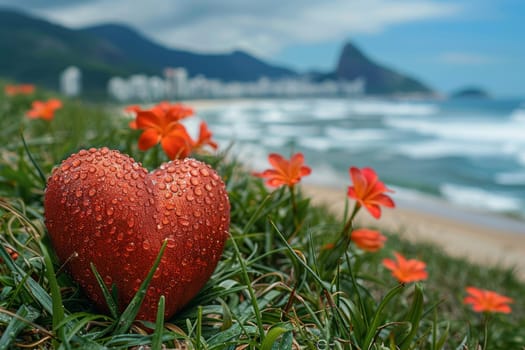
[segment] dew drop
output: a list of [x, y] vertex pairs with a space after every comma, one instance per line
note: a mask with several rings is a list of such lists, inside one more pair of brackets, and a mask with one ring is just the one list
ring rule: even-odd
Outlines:
[[179, 224], [186, 227], [190, 225], [190, 221], [184, 218], [179, 219]]
[[74, 167], [78, 167], [81, 163], [82, 162], [78, 159], [74, 159], [76, 160], [73, 160], [72, 164]]
[[149, 250], [151, 246], [150, 242], [148, 240], [144, 240], [142, 244], [142, 248], [145, 250]]
[[106, 210], [106, 214], [110, 216], [113, 215], [114, 211], [114, 208], [112, 207], [108, 207]]
[[200, 171], [201, 175], [205, 177], [209, 176], [210, 173], [209, 173], [208, 169], [204, 168], [202, 168], [198, 171]]
[[126, 247], [126, 251], [131, 252], [133, 252], [135, 249], [135, 244], [132, 242], [130, 242]]
[[123, 232], [119, 232], [117, 236], [117, 241], [122, 241], [124, 237], [124, 233]]
[[191, 202], [192, 200], [193, 202], [194, 198], [193, 194], [189, 193], [186, 195], [186, 199]]
[[75, 196], [78, 198], [82, 197], [82, 192], [79, 188], [77, 191], [76, 189]]
[[172, 248], [175, 247], [176, 244], [173, 238], [171, 238], [171, 237], [167, 239], [167, 246], [168, 248]]
[[90, 166], [88, 170], [89, 172], [90, 173], [95, 173], [97, 171], [96, 167], [91, 166], [91, 168]]
[[129, 228], [132, 228], [135, 224], [134, 219], [131, 218], [127, 220], [127, 224]]

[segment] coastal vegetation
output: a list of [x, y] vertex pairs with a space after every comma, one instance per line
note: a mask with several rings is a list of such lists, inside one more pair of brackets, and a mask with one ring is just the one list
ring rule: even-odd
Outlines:
[[[395, 210], [395, 197], [373, 169], [349, 166], [348, 184], [340, 189], [348, 194], [347, 209], [337, 215], [322, 207], [315, 207], [301, 191], [301, 178], [316, 171], [299, 152], [292, 155], [269, 155], [269, 170], [253, 174], [213, 141], [213, 131], [201, 126], [199, 135], [188, 135], [183, 129], [183, 118], [177, 119], [176, 133], [170, 124], [162, 124], [167, 113], [180, 112], [189, 118], [189, 110], [180, 105], [132, 106], [126, 112], [114, 106], [106, 106], [56, 96], [46, 91], [10, 86], [0, 92], [1, 148], [0, 157], [0, 348], [163, 349], [465, 349], [525, 349], [525, 302], [522, 297], [525, 286], [510, 269], [472, 264], [463, 259], [451, 258], [433, 245], [416, 244], [400, 239], [395, 232], [379, 232], [372, 227], [365, 230], [353, 230], [353, 218], [368, 214], [380, 221], [382, 210]], [[142, 284], [131, 304], [117, 308], [112, 284], [99, 279], [110, 313], [101, 313], [67, 272], [67, 261], [58, 261], [46, 230], [43, 200], [47, 178], [61, 161], [79, 150], [105, 147], [117, 150], [132, 157], [150, 171], [173, 158], [190, 155], [211, 165], [220, 175], [225, 183], [231, 206], [229, 239], [215, 271], [202, 290], [178, 313], [167, 319], [163, 318], [164, 298], [159, 299], [157, 314], [148, 321], [134, 320], [140, 309], [140, 296], [148, 287]], [[155, 272], [151, 266], [144, 266], [145, 271]]]

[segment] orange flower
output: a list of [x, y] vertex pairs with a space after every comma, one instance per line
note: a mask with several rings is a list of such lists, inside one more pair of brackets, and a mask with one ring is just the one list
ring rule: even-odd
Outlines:
[[396, 261], [389, 259], [384, 259], [383, 264], [387, 269], [391, 270], [392, 274], [399, 282], [406, 283], [418, 281], [427, 279], [428, 275], [427, 271], [425, 269], [427, 265], [423, 262], [418, 260], [412, 259], [407, 259], [399, 253], [394, 252], [395, 258], [396, 256]]
[[186, 129], [179, 121], [184, 118], [190, 116], [194, 111], [190, 108], [179, 104], [171, 105], [166, 102], [161, 102], [149, 110], [140, 110], [135, 107], [136, 115], [136, 119], [133, 127], [144, 130], [139, 139], [138, 143], [139, 149], [144, 151], [154, 146], [160, 142], [163, 149], [170, 159], [181, 158], [187, 157], [192, 150], [193, 142]]
[[4, 89], [5, 94], [9, 96], [19, 95], [28, 95], [34, 93], [35, 89], [35, 86], [31, 84], [21, 84], [19, 85], [6, 85]]
[[[132, 114], [136, 116], [136, 115], [140, 110], [141, 112], [141, 107], [137, 105], [131, 105], [124, 108], [124, 112]], [[137, 129], [136, 121], [135, 119], [129, 122], [129, 127], [132, 129]]]
[[62, 108], [62, 102], [57, 99], [50, 99], [47, 101], [34, 101], [32, 104], [32, 109], [27, 112], [27, 116], [32, 119], [40, 118], [45, 120], [50, 121], [54, 118], [55, 110]]
[[193, 148], [194, 150], [198, 150], [203, 147], [203, 146], [208, 145], [213, 149], [217, 149], [218, 147], [217, 143], [211, 139], [213, 135], [210, 130], [209, 130], [206, 122], [202, 121], [200, 124], [198, 140], [194, 143]]
[[381, 206], [394, 208], [395, 206], [393, 200], [384, 192], [393, 192], [385, 186], [383, 182], [379, 181], [378, 176], [372, 168], [366, 168], [360, 169], [356, 167], [351, 167], [349, 171], [354, 186], [350, 186], [348, 189], [348, 196], [356, 200], [359, 204], [367, 209], [374, 218], [378, 219], [381, 215]]
[[386, 242], [387, 238], [378, 231], [368, 229], [364, 228], [353, 230], [350, 236], [351, 240], [361, 249], [368, 252], [375, 252], [379, 250], [383, 247], [385, 242]]
[[304, 157], [302, 153], [297, 153], [293, 155], [289, 161], [285, 159], [279, 154], [271, 153], [268, 158], [270, 163], [274, 169], [268, 169], [260, 173], [255, 173], [252, 175], [263, 178], [267, 178], [266, 182], [268, 186], [277, 187], [283, 185], [291, 187], [300, 181], [302, 177], [310, 174], [311, 170], [309, 167], [304, 165]]
[[511, 298], [501, 295], [493, 291], [487, 290], [479, 289], [475, 287], [467, 287], [466, 289], [468, 296], [464, 298], [464, 304], [471, 304], [473, 311], [478, 312], [499, 312], [507, 314], [511, 312], [511, 308], [508, 304], [514, 302]]

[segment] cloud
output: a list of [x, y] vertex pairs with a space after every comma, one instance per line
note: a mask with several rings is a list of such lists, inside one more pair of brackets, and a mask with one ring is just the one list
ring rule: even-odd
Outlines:
[[497, 62], [497, 60], [495, 57], [483, 54], [468, 52], [445, 52], [440, 54], [437, 58], [439, 62], [454, 65], [482, 65], [491, 64]]
[[[462, 9], [459, 5], [435, 0], [371, 0], [367, 1], [347, 0], [320, 1], [314, 0], [275, 0], [257, 1], [235, 0], [152, 0], [148, 1], [134, 0], [81, 0], [71, 1], [66, 4], [60, 0], [61, 6], [37, 7], [32, 11], [70, 27], [80, 27], [105, 22], [124, 22], [133, 26], [149, 36], [171, 47], [183, 48], [204, 52], [230, 51], [234, 49], [243, 49], [264, 57], [269, 57], [287, 45], [320, 43], [325, 40], [342, 40], [354, 34], [369, 33], [379, 33], [394, 25], [409, 22], [452, 17], [460, 13]], [[35, 3], [54, 3], [30, 0]]]

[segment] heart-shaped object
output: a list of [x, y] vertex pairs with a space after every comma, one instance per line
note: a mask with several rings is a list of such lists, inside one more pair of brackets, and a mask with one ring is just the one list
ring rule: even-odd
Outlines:
[[106, 304], [100, 288], [90, 267], [92, 262], [110, 290], [114, 283], [117, 287], [119, 303], [122, 309], [127, 306], [154, 263], [163, 242], [167, 239], [167, 247], [151, 282], [137, 318], [151, 321], [155, 319], [158, 300], [162, 294], [166, 299], [165, 317], [170, 317], [196, 295], [212, 274], [220, 258], [228, 235], [230, 206], [224, 183], [213, 169], [205, 163], [192, 159], [177, 160], [166, 163], [150, 173], [130, 157], [107, 148], [97, 149], [91, 148], [72, 155], [54, 170], [48, 181], [44, 199], [45, 221], [53, 245], [60, 260], [97, 306], [106, 310]]

